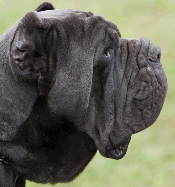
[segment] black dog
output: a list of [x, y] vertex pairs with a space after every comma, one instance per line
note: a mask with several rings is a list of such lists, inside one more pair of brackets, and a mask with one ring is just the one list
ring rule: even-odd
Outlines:
[[71, 181], [83, 170], [93, 157], [98, 149], [103, 156], [116, 159], [121, 159], [125, 155], [132, 134], [143, 130], [154, 123], [162, 108], [167, 89], [167, 79], [160, 62], [160, 48], [152, 43], [146, 38], [128, 40], [122, 39], [116, 26], [101, 17], [88, 12], [69, 10], [55, 10], [50, 3], [44, 3], [33, 12], [28, 13], [9, 29], [0, 39], [0, 132], [0, 187], [24, 187], [26, 179], [41, 183], [54, 183]]

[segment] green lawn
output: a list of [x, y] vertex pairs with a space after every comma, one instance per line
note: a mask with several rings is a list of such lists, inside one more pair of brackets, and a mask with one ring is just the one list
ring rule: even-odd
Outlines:
[[[167, 75], [169, 87], [167, 97], [161, 114], [155, 124], [144, 131], [133, 136], [126, 156], [121, 160], [117, 161], [104, 158], [98, 153], [82, 174], [76, 179], [72, 183], [55, 185], [55, 187], [129, 187], [171, 187], [175, 186], [175, 148], [174, 144], [175, 140], [175, 88], [174, 84], [175, 80], [175, 51], [175, 13], [174, 9], [175, 5], [175, 1], [171, 0], [124, 0], [120, 1], [114, 0], [84, 0], [80, 1], [72, 0], [53, 0], [52, 2], [56, 8], [62, 9], [66, 8], [88, 10], [100, 15], [113, 22], [117, 25], [123, 37], [132, 38], [148, 37], [152, 43], [155, 43], [161, 47], [162, 51], [162, 56], [161, 60], [165, 71]], [[35, 9], [43, 1], [39, 0], [19, 0], [0, 0], [0, 34], [2, 34], [18, 19], [28, 12]], [[51, 187], [51, 185], [39, 185], [31, 182], [27, 182], [27, 187]]]

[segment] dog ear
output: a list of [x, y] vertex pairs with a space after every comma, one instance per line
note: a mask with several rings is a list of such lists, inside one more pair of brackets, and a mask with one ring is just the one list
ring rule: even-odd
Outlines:
[[38, 6], [36, 10], [37, 12], [49, 10], [54, 10], [55, 9], [53, 5], [51, 3], [45, 2], [43, 3], [39, 6]]
[[[57, 33], [56, 28], [54, 28], [46, 22], [45, 23], [38, 17], [36, 12], [30, 12], [22, 19], [16, 32], [13, 40], [11, 44], [10, 52], [11, 62], [11, 68], [15, 76], [20, 79], [29, 82], [34, 82], [41, 83], [42, 81], [42, 85], [38, 85], [41, 89], [41, 86], [43, 90], [45, 86], [48, 87], [50, 86], [52, 77], [51, 72], [53, 73], [53, 64], [57, 65], [56, 64], [56, 60], [52, 51], [56, 51]], [[54, 62], [52, 61], [54, 57]]]
[[[17, 30], [14, 38], [11, 44], [11, 52], [10, 50], [11, 58], [11, 62], [12, 68], [16, 75], [23, 79], [23, 80], [34, 81], [38, 81], [39, 77], [42, 72], [46, 71], [45, 52], [44, 50], [46, 50], [44, 44], [45, 37], [43, 37], [44, 31], [44, 25], [34, 12], [30, 12], [23, 18]], [[44, 53], [44, 58], [43, 56]]]

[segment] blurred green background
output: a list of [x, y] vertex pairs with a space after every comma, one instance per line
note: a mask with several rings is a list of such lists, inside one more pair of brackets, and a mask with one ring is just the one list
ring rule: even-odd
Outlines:
[[[104, 17], [117, 25], [123, 37], [134, 38], [148, 37], [152, 42], [160, 46], [162, 50], [162, 56], [161, 60], [165, 71], [167, 75], [169, 87], [167, 97], [163, 108], [161, 114], [155, 124], [144, 131], [132, 136], [132, 140], [126, 155], [122, 160], [117, 161], [104, 158], [98, 153], [82, 174], [71, 183], [54, 185], [57, 187], [133, 187], [171, 187], [175, 186], [175, 103], [175, 32], [175, 13], [174, 9], [175, 5], [175, 1], [171, 0], [124, 0], [120, 1], [114, 0], [52, 0], [51, 2], [56, 8], [61, 9], [69, 8], [74, 9], [89, 10]], [[10, 27], [21, 17], [28, 12], [33, 10], [44, 1], [41, 0], [0, 0], [0, 35], [2, 34]], [[51, 185], [41, 185], [30, 182], [27, 182], [27, 187], [51, 187]]]

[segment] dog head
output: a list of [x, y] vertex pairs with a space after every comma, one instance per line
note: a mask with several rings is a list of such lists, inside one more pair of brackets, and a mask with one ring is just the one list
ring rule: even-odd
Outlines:
[[101, 17], [88, 12], [69, 10], [55, 10], [39, 11], [44, 10], [41, 6], [38, 11], [30, 12], [21, 19], [11, 44], [10, 54], [11, 56], [11, 68], [16, 78], [28, 82], [35, 82], [38, 86], [38, 94], [47, 98], [49, 109], [52, 115], [56, 121], [64, 121], [69, 122], [75, 126], [78, 130], [86, 133], [92, 138], [95, 143], [97, 148], [103, 156], [118, 159], [122, 158], [125, 154], [132, 134], [136, 133], [145, 129], [154, 123], [158, 116], [163, 105], [167, 90], [167, 80], [160, 61], [161, 51], [159, 47], [151, 43], [147, 38], [135, 39], [127, 39], [121, 38], [119, 31], [115, 25]]

